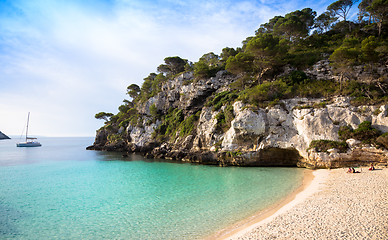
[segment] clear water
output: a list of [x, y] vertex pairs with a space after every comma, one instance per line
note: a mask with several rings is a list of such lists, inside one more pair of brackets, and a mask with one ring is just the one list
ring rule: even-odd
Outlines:
[[143, 161], [142, 156], [132, 155], [128, 158], [122, 158], [121, 154], [105, 152], [88, 151], [84, 148], [92, 143], [94, 138], [39, 138], [43, 146], [39, 148], [17, 148], [16, 143], [20, 139], [4, 140], [0, 141], [0, 239], [12, 238], [17, 239], [199, 239], [207, 236], [255, 213], [282, 199], [300, 185], [303, 177], [303, 170], [295, 168], [254, 168], [220, 167], [152, 161]]

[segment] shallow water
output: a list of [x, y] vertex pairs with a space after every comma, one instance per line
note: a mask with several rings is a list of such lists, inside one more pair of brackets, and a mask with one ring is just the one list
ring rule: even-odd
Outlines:
[[131, 155], [127, 158], [122, 158], [121, 154], [108, 152], [88, 151], [84, 148], [92, 143], [94, 138], [39, 138], [43, 146], [38, 148], [16, 148], [17, 139], [0, 141], [0, 238], [32, 239], [197, 239], [205, 237], [279, 201], [298, 187], [301, 183], [304, 170], [295, 168], [245, 168], [231, 167], [223, 168], [212, 166], [174, 163], [159, 161], [145, 161], [140, 155]]

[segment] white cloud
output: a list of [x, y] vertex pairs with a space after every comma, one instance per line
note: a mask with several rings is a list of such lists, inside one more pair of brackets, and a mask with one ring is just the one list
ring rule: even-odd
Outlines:
[[94, 118], [94, 114], [100, 111], [116, 113], [118, 107], [126, 97], [125, 88], [132, 83], [141, 84], [143, 79], [151, 72], [155, 72], [158, 65], [162, 63], [165, 57], [177, 55], [195, 62], [204, 54], [212, 51], [218, 54], [225, 47], [240, 47], [242, 40], [253, 34], [260, 24], [288, 9], [290, 5], [270, 3], [266, 5], [252, 1], [170, 1], [160, 4], [143, 1], [115, 1], [110, 7], [103, 3], [98, 6], [91, 6], [89, 1], [82, 4], [77, 1], [37, 1], [19, 1], [17, 6], [22, 13], [11, 18], [0, 18], [0, 83], [5, 94], [0, 94], [0, 130], [7, 134], [19, 134], [24, 123], [28, 111], [32, 112], [33, 134], [52, 136], [91, 135], [103, 124]]

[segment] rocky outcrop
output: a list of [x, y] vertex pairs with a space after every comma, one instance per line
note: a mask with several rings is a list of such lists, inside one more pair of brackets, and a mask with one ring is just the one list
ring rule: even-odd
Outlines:
[[[370, 121], [373, 127], [383, 132], [388, 132], [388, 105], [378, 106], [352, 106], [349, 97], [338, 97], [331, 99], [319, 98], [315, 99], [297, 98], [282, 100], [277, 105], [265, 108], [254, 108], [239, 101], [233, 103], [234, 118], [230, 124], [230, 128], [224, 132], [219, 130], [217, 115], [226, 109], [226, 105], [215, 111], [210, 107], [204, 106], [207, 98], [212, 94], [230, 90], [226, 87], [236, 79], [221, 70], [215, 77], [208, 79], [195, 80], [192, 73], [184, 73], [165, 83], [162, 87], [162, 91], [147, 101], [137, 106], [138, 112], [144, 117], [142, 124], [130, 125], [118, 132], [122, 137], [120, 141], [108, 136], [113, 134], [105, 129], [97, 131], [95, 143], [88, 149], [140, 152], [151, 158], [158, 158], [224, 166], [295, 166], [317, 168], [339, 167], [357, 164], [367, 164], [371, 162], [383, 164], [388, 164], [388, 152], [384, 149], [378, 149], [374, 146], [363, 144], [354, 140], [346, 141], [350, 149], [345, 153], [340, 153], [335, 149], [331, 149], [326, 152], [317, 152], [313, 149], [308, 149], [312, 140], [326, 140], [339, 141], [338, 131], [341, 126], [350, 126], [355, 130], [362, 121]], [[172, 142], [156, 142], [153, 134], [155, 129], [160, 125], [161, 121], [149, 124], [151, 118], [149, 108], [154, 104], [160, 114], [166, 114], [171, 107], [181, 109], [186, 117], [201, 110], [194, 132], [189, 135], [181, 137], [178, 131]], [[336, 79], [327, 60], [322, 60], [305, 72], [316, 79]], [[361, 78], [364, 72], [356, 73]]]
[[[296, 166], [314, 168], [323, 168], [338, 167], [357, 164], [367, 165], [371, 162], [385, 164], [387, 163], [388, 151], [363, 144], [356, 140], [348, 140], [349, 149], [347, 153], [339, 153], [334, 149], [324, 152], [317, 152], [313, 149], [308, 150], [310, 142], [314, 140], [329, 140], [338, 141], [338, 131], [341, 126], [350, 126], [355, 129], [362, 121], [370, 121], [373, 127], [385, 133], [388, 125], [388, 106], [383, 105], [379, 107], [369, 106], [354, 107], [350, 105], [350, 97], [339, 97], [326, 104], [326, 99], [291, 99], [282, 101], [280, 105], [264, 109], [252, 109], [238, 101], [234, 103], [235, 118], [231, 123], [230, 129], [224, 133], [217, 132], [217, 121], [216, 116], [220, 111], [214, 111], [209, 107], [203, 107], [196, 130], [196, 135], [191, 135], [177, 139], [173, 144], [164, 143], [161, 147], [156, 143], [149, 145], [153, 141], [151, 135], [154, 129], [159, 123], [142, 128], [129, 126], [127, 130], [129, 147], [125, 148], [119, 144], [115, 144], [117, 149], [147, 153], [146, 157], [154, 157], [175, 160], [208, 164], [240, 166]], [[106, 131], [101, 131], [97, 134], [95, 146], [107, 145], [107, 150], [112, 150], [111, 145], [107, 144]], [[317, 108], [309, 107], [314, 105], [322, 107]]]
[[[325, 59], [319, 61], [311, 67], [303, 71], [311, 78], [319, 80], [339, 80], [339, 76], [334, 73], [331, 65], [329, 59]], [[365, 64], [360, 65], [354, 66], [352, 68], [353, 71], [347, 73], [346, 78], [354, 80], [365, 81], [371, 81], [371, 73], [367, 69]], [[377, 64], [373, 71], [379, 76], [386, 76], [388, 73], [388, 69], [386, 64]]]
[[143, 120], [143, 125], [139, 126], [128, 125], [126, 129], [127, 135], [127, 139], [129, 139], [131, 143], [136, 145], [140, 147], [144, 146], [146, 143], [151, 142], [153, 141], [152, 136], [152, 134], [155, 128], [156, 128], [160, 125], [160, 121], [155, 122], [157, 123], [152, 123], [149, 125], [146, 124], [147, 120]]
[[221, 91], [236, 79], [233, 76], [226, 74], [226, 71], [219, 71], [216, 76], [209, 79], [195, 79], [192, 72], [183, 73], [176, 77], [172, 80], [167, 82], [161, 87], [161, 91], [155, 96], [144, 103], [139, 105], [138, 109], [141, 114], [149, 115], [149, 109], [154, 103], [159, 112], [165, 113], [171, 108], [176, 108], [183, 109], [186, 114], [191, 114], [201, 109], [208, 96], [217, 91]]
[[241, 102], [236, 102], [234, 105], [236, 115], [235, 119], [231, 123], [231, 127], [225, 134], [222, 143], [222, 149], [229, 150], [233, 150], [238, 149], [248, 151], [256, 149], [257, 143], [265, 136], [268, 131], [268, 127], [269, 127], [267, 115], [263, 110], [252, 111], [249, 108], [241, 109], [242, 105]]
[[5, 139], [11, 139], [9, 137], [0, 131], [0, 140]]

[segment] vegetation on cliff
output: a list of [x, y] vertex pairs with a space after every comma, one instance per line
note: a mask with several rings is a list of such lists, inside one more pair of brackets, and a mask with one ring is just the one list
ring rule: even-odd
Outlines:
[[372, 127], [370, 121], [365, 121], [360, 123], [358, 127], [354, 129], [350, 126], [341, 126], [338, 132], [339, 138], [343, 141], [320, 140], [313, 140], [310, 144], [307, 150], [311, 149], [315, 149], [315, 151], [320, 152], [325, 152], [330, 149], [334, 148], [339, 150], [339, 152], [345, 152], [348, 150], [348, 146], [346, 140], [350, 139], [354, 139], [360, 141], [365, 144], [372, 144], [378, 147], [384, 147], [388, 146], [387, 143], [387, 138], [388, 134], [381, 135], [380, 131]]
[[[353, 0], [338, 0], [328, 6], [327, 11], [318, 16], [314, 10], [307, 8], [289, 13], [284, 16], [275, 16], [256, 30], [255, 35], [242, 40], [242, 46], [237, 48], [225, 47], [219, 55], [212, 52], [204, 54], [197, 62], [191, 62], [178, 56], [166, 57], [163, 64], [157, 67], [157, 73], [149, 73], [141, 86], [134, 84], [128, 86], [127, 93], [132, 100], [124, 100], [117, 114], [100, 112], [94, 117], [106, 120], [104, 128], [112, 134], [130, 125], [139, 126], [160, 122], [153, 135], [156, 141], [175, 141], [178, 136], [186, 136], [192, 134], [201, 112], [197, 110], [189, 113], [177, 108], [163, 111], [154, 104], [149, 106], [149, 114], [139, 114], [139, 107], [162, 91], [162, 85], [183, 72], [193, 72], [195, 78], [188, 80], [185, 84], [216, 76], [217, 72], [221, 71], [234, 76], [235, 80], [228, 87], [229, 91], [212, 94], [203, 104], [219, 112], [216, 117], [218, 132], [225, 132], [233, 119], [233, 101], [240, 100], [257, 108], [277, 104], [282, 99], [296, 97], [329, 97], [341, 95], [354, 97], [353, 105], [387, 103], [388, 77], [379, 71], [379, 67], [388, 63], [388, 22], [388, 0], [361, 1], [358, 6], [358, 19], [349, 20], [349, 10], [357, 2]], [[321, 60], [329, 60], [337, 79], [319, 80], [307, 75], [304, 71]], [[341, 129], [344, 134], [369, 134], [371, 130], [362, 131]], [[364, 74], [357, 75], [360, 67]]]

